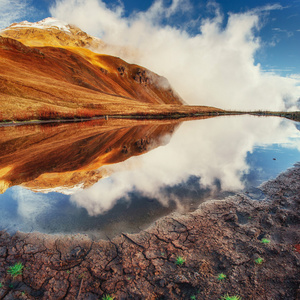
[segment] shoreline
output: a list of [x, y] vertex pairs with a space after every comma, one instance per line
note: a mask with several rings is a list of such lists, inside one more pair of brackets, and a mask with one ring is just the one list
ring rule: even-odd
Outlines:
[[53, 123], [75, 123], [82, 122], [105, 119], [117, 119], [140, 120], [159, 120], [182, 119], [196, 119], [204, 117], [226, 116], [237, 115], [251, 115], [255, 116], [264, 117], [272, 116], [285, 118], [291, 120], [300, 122], [300, 111], [292, 112], [280, 112], [258, 111], [251, 112], [231, 111], [224, 111], [220, 110], [218, 111], [208, 111], [192, 113], [187, 113], [173, 112], [169, 114], [164, 113], [158, 114], [140, 114], [120, 115], [116, 114], [110, 115], [103, 115], [92, 117], [83, 118], [61, 119], [34, 120], [16, 121], [8, 121], [6, 122], [0, 121], [0, 127], [6, 127], [28, 125], [37, 125]]
[[[111, 240], [94, 241], [86, 235], [50, 235], [38, 233], [23, 233], [19, 232], [12, 236], [3, 231], [0, 232], [0, 299], [98, 299], [107, 294], [117, 299], [191, 299], [219, 299], [227, 293], [231, 296], [237, 295], [244, 299], [297, 299], [300, 295], [298, 272], [300, 263], [300, 234], [299, 230], [300, 190], [300, 162], [293, 167], [282, 173], [275, 179], [263, 183], [260, 187], [265, 196], [264, 200], [251, 200], [246, 194], [242, 193], [227, 198], [203, 203], [196, 211], [184, 214], [174, 213], [155, 222], [150, 228], [137, 234], [123, 234]], [[8, 268], [19, 261], [24, 265], [23, 274], [12, 278], [7, 272]], [[180, 256], [186, 260], [182, 265], [177, 265], [176, 260]], [[227, 275], [225, 279], [217, 279], [220, 273]], [[259, 258], [263, 259], [261, 263], [254, 262]]]

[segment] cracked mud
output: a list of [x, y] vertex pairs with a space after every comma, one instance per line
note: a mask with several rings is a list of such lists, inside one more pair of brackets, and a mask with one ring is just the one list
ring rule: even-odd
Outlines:
[[[173, 214], [158, 221], [150, 228], [138, 234], [125, 234], [108, 241], [92, 241], [87, 235], [77, 235], [54, 236], [38, 233], [21, 233], [11, 236], [5, 232], [0, 232], [0, 299], [101, 299], [103, 295], [110, 295], [117, 299], [192, 299], [219, 299], [225, 294], [238, 295], [243, 299], [286, 299], [291, 300], [300, 298], [299, 279], [300, 255], [299, 205], [300, 199], [300, 163], [275, 179], [264, 184], [260, 188], [264, 196], [263, 200], [253, 200], [246, 194], [239, 194], [221, 201], [204, 202], [194, 213], [180, 214]], [[8, 268], [21, 261], [24, 265], [23, 274], [13, 278], [7, 272]], [[175, 263], [178, 256], [185, 258], [185, 263], [180, 266]], [[223, 272], [227, 277], [221, 281], [216, 277]], [[260, 257], [264, 259], [260, 265], [254, 261]], [[271, 242], [262, 243], [263, 237]]]

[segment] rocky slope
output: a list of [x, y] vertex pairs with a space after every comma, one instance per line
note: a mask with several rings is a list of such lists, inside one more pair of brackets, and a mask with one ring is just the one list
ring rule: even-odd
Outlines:
[[0, 33], [0, 99], [1, 111], [0, 120], [45, 119], [62, 117], [87, 116], [113, 114], [160, 114], [177, 113], [210, 110], [218, 110], [205, 107], [188, 107], [183, 105], [183, 101], [170, 86], [166, 79], [140, 66], [128, 63], [119, 58], [107, 55], [98, 54], [88, 49], [95, 48], [100, 49], [103, 42], [86, 34], [76, 27], [64, 24], [52, 19], [47, 19], [37, 23], [24, 22], [12, 25]]
[[[300, 203], [300, 164], [260, 187], [265, 196], [264, 200], [251, 199], [248, 194], [240, 194], [221, 201], [203, 203], [197, 211], [185, 215], [175, 214], [160, 220], [148, 230], [134, 235], [125, 233], [121, 236], [107, 241], [94, 241], [84, 235], [62, 236], [53, 236], [36, 233], [19, 233], [12, 237], [4, 232], [0, 233], [0, 299], [97, 299], [107, 294], [117, 299], [221, 299], [223, 295], [239, 296], [243, 299], [274, 300], [295, 300], [300, 298], [299, 281], [300, 251], [299, 213]], [[22, 274], [13, 278], [7, 272], [10, 267], [19, 262], [25, 265]], [[179, 255], [186, 260], [182, 265], [176, 265], [176, 260]], [[218, 278], [221, 273], [225, 274], [227, 278]]]

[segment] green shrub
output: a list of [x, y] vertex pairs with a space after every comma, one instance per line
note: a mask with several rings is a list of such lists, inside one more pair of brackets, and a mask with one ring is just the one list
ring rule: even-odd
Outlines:
[[222, 296], [221, 300], [241, 300], [241, 297], [236, 295], [232, 296], [230, 296], [227, 294], [223, 296]]
[[24, 267], [24, 265], [20, 262], [8, 268], [7, 273], [10, 274], [13, 278], [19, 275], [22, 275], [22, 271]]
[[220, 273], [219, 275], [218, 273], [217, 279], [221, 281], [222, 280], [226, 279], [227, 277], [224, 273]]
[[102, 298], [102, 300], [113, 300], [114, 298], [112, 296], [108, 295], [104, 295]]
[[264, 260], [264, 259], [260, 257], [259, 256], [256, 260], [255, 258], [255, 263], [258, 264], [262, 264]]
[[179, 266], [182, 266], [185, 262], [186, 261], [183, 257], [179, 256], [176, 258], [175, 264]]
[[269, 244], [270, 242], [270, 240], [266, 238], [262, 238], [261, 243], [264, 244]]

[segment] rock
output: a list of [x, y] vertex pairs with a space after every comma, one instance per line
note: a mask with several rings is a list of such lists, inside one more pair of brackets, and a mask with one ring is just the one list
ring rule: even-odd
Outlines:
[[145, 86], [151, 83], [150, 78], [149, 78], [147, 73], [146, 70], [145, 70], [138, 68], [136, 71], [135, 75], [134, 76], [134, 80], [141, 84], [145, 85]]
[[125, 67], [123, 66], [121, 66], [117, 68], [118, 71], [121, 76], [123, 76], [125, 71]]
[[176, 275], [174, 279], [174, 282], [177, 283], [189, 283], [189, 280], [183, 275]]

